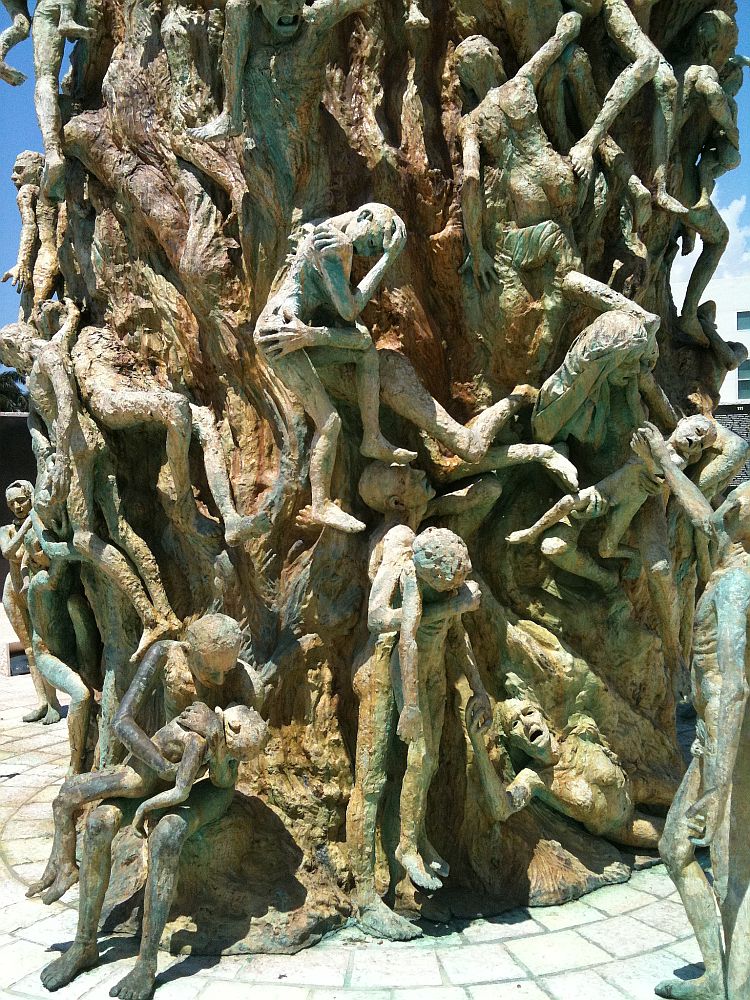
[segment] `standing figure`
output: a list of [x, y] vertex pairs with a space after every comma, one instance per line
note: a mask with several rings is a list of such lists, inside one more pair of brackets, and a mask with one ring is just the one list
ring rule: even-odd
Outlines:
[[[357, 392], [363, 427], [363, 438], [360, 450], [364, 456], [389, 463], [406, 464], [416, 459], [416, 453], [395, 447], [386, 440], [380, 429], [380, 377], [378, 353], [367, 329], [356, 321], [405, 246], [407, 236], [403, 223], [393, 210], [382, 204], [368, 204], [356, 211], [340, 215], [305, 229], [295, 253], [277, 278], [267, 304], [258, 321], [255, 336], [257, 346], [282, 381], [308, 413], [316, 426], [309, 460], [312, 503], [309, 515], [310, 522], [347, 532], [361, 532], [365, 525], [338, 507], [331, 498], [331, 485], [341, 421], [317, 372], [316, 365], [355, 364], [357, 371]], [[351, 287], [353, 256], [379, 259], [355, 289]]]
[[31, 18], [29, 13], [27, 0], [2, 0], [5, 9], [11, 19], [11, 25], [0, 34], [0, 79], [14, 86], [18, 86], [26, 82], [26, 74], [6, 64], [6, 58], [10, 51], [18, 44], [28, 38], [31, 28]]
[[45, 159], [39, 153], [27, 150], [19, 154], [15, 162], [11, 178], [18, 192], [17, 202], [22, 224], [16, 265], [3, 275], [2, 282], [9, 280], [22, 296], [19, 321], [27, 321], [54, 293], [60, 274], [58, 252], [65, 223], [65, 212], [40, 190]]
[[51, 200], [59, 201], [64, 199], [64, 185], [65, 163], [62, 141], [62, 119], [58, 94], [60, 73], [66, 40], [89, 39], [92, 33], [91, 28], [76, 22], [76, 14], [79, 0], [38, 0], [32, 23], [32, 37], [34, 53], [35, 85], [35, 107], [45, 151], [45, 165], [42, 180], [42, 190]]
[[[383, 563], [371, 590], [368, 619], [372, 631], [393, 631], [395, 611], [400, 619], [399, 640], [391, 659], [392, 679], [399, 716], [397, 734], [408, 745], [407, 762], [400, 798], [400, 837], [395, 856], [416, 886], [429, 891], [439, 889], [450, 868], [430, 844], [425, 827], [428, 792], [437, 771], [447, 696], [445, 657], [446, 644], [450, 644], [472, 689], [472, 707], [485, 727], [491, 723], [491, 707], [475, 661], [471, 643], [461, 621], [461, 614], [451, 604], [464, 591], [473, 596], [470, 609], [478, 608], [481, 597], [478, 587], [467, 582], [472, 568], [466, 544], [454, 533], [443, 528], [426, 528], [411, 543], [411, 553], [395, 576], [394, 566]], [[423, 610], [433, 605], [431, 619], [423, 619]]]
[[9, 564], [10, 570], [5, 579], [2, 597], [3, 606], [9, 621], [24, 648], [38, 701], [37, 707], [22, 718], [25, 723], [41, 721], [44, 726], [60, 721], [60, 707], [55, 689], [40, 673], [35, 663], [31, 637], [32, 631], [27, 602], [23, 565], [25, 535], [31, 528], [30, 512], [32, 507], [33, 487], [29, 481], [17, 480], [8, 487], [5, 495], [7, 504], [14, 518], [13, 523], [0, 528], [0, 551]]
[[[747, 841], [750, 812], [749, 718], [747, 711], [750, 682], [748, 628], [750, 617], [750, 490], [746, 484], [735, 490], [713, 516], [719, 539], [718, 561], [696, 610], [692, 667], [693, 700], [698, 716], [697, 736], [692, 749], [693, 759], [670, 810], [659, 849], [678, 890], [699, 943], [706, 973], [695, 981], [669, 980], [657, 985], [656, 992], [660, 997], [694, 1000], [746, 1000], [750, 986], [750, 854]], [[696, 856], [696, 848], [710, 848], [713, 886]], [[706, 502], [706, 516], [713, 513]]]
[[601, 111], [587, 133], [569, 152], [577, 175], [588, 181], [593, 174], [593, 159], [616, 119], [632, 100], [649, 82], [653, 82], [656, 95], [656, 105], [653, 122], [654, 174], [654, 200], [657, 206], [670, 213], [684, 215], [688, 211], [679, 201], [669, 195], [667, 188], [667, 171], [675, 134], [677, 107], [678, 85], [672, 68], [646, 33], [626, 0], [582, 0], [593, 15], [602, 12], [608, 33], [618, 51], [631, 63], [617, 78], [607, 94]]

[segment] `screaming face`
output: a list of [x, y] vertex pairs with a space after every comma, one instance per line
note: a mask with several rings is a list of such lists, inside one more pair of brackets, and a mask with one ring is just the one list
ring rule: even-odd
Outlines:
[[280, 41], [290, 41], [297, 35], [302, 23], [305, 4], [303, 0], [260, 0], [259, 5], [265, 18], [269, 25], [275, 38]]

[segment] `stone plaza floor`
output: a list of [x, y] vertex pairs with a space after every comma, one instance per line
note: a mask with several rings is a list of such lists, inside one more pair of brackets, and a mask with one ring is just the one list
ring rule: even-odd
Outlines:
[[[156, 1000], [455, 1000], [648, 1000], [656, 983], [669, 976], [695, 977], [700, 956], [686, 917], [662, 866], [634, 874], [629, 884], [601, 889], [580, 901], [553, 908], [514, 911], [497, 919], [430, 928], [423, 939], [399, 946], [375, 941], [347, 928], [300, 955], [221, 958], [160, 956]], [[27, 675], [0, 679], [0, 998], [49, 998], [39, 980], [39, 970], [72, 942], [76, 925], [76, 888], [50, 907], [24, 895], [27, 884], [40, 874], [50, 850], [52, 830], [51, 802], [62, 782], [67, 762], [66, 725], [23, 724], [20, 717], [35, 704], [32, 682]], [[131, 967], [136, 945], [131, 938], [102, 939], [102, 964], [54, 995], [61, 1000], [107, 997], [110, 989]]]

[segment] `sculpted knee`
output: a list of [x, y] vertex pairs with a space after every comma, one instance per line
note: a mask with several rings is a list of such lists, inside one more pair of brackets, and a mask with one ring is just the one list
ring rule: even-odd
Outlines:
[[542, 553], [548, 558], [553, 559], [561, 557], [570, 551], [570, 544], [563, 539], [556, 536], [551, 538], [547, 538], [542, 541], [541, 548]]
[[94, 810], [89, 816], [86, 822], [86, 834], [92, 841], [104, 839], [112, 840], [119, 829], [119, 821], [115, 813], [111, 810], [105, 807], [101, 807]]
[[158, 823], [149, 837], [149, 850], [154, 858], [179, 855], [187, 835], [187, 825], [184, 819], [176, 815], [165, 815]]
[[326, 420], [321, 429], [321, 433], [332, 436], [338, 436], [342, 427], [342, 420], [338, 413], [332, 412]]

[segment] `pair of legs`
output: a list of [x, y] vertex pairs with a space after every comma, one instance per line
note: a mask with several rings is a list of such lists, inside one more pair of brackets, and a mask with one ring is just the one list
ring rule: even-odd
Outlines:
[[50, 199], [61, 200], [64, 196], [64, 156], [62, 144], [62, 120], [58, 98], [59, 75], [64, 53], [65, 41], [90, 37], [91, 30], [75, 21], [76, 0], [38, 0], [33, 19], [31, 30], [34, 50], [35, 88], [35, 106], [45, 151], [45, 167], [41, 186]]
[[604, 140], [612, 125], [624, 109], [648, 83], [653, 82], [656, 93], [657, 107], [655, 112], [653, 137], [656, 168], [654, 172], [655, 202], [662, 209], [677, 214], [685, 214], [687, 209], [667, 193], [667, 171], [674, 135], [678, 86], [673, 70], [639, 25], [626, 0], [604, 0], [603, 14], [608, 33], [622, 55], [633, 62], [620, 75], [612, 86], [595, 121], [587, 133], [573, 148], [570, 153], [574, 168], [579, 175], [590, 179], [593, 168], [593, 156]]
[[[156, 821], [148, 836], [148, 865], [140, 952], [133, 970], [111, 990], [110, 995], [126, 1000], [148, 1000], [153, 992], [157, 970], [158, 945], [168, 918], [175, 891], [182, 848], [188, 839], [209, 824], [218, 821], [226, 812], [232, 800], [234, 789], [220, 789], [205, 780], [195, 785], [186, 803], [181, 807], [169, 811]], [[95, 965], [99, 958], [97, 939], [98, 925], [111, 873], [113, 840], [138, 800], [127, 803], [111, 802], [98, 806], [87, 820], [80, 879], [79, 919], [75, 940], [67, 952], [44, 968], [41, 974], [42, 983], [49, 990], [59, 989], [71, 982], [80, 972]]]
[[375, 882], [376, 844], [379, 816], [388, 779], [389, 760], [396, 736], [397, 717], [390, 672], [390, 655], [397, 638], [395, 632], [370, 637], [367, 646], [358, 659], [361, 664], [355, 672], [353, 686], [359, 701], [358, 727], [355, 766], [355, 780], [346, 816], [347, 843], [355, 881], [355, 898], [358, 922], [366, 932], [391, 940], [410, 940], [421, 935], [419, 928], [390, 909], [377, 894]]
[[23, 722], [35, 722], [40, 721], [46, 726], [60, 721], [61, 710], [55, 689], [40, 673], [35, 662], [31, 636], [31, 623], [23, 599], [17, 594], [9, 574], [4, 583], [2, 603], [11, 625], [24, 648], [38, 701], [37, 708], [23, 716]]
[[0, 79], [14, 86], [22, 85], [26, 79], [26, 75], [20, 71], [7, 65], [6, 58], [10, 50], [29, 36], [31, 29], [31, 19], [29, 14], [27, 0], [1, 0], [11, 20], [11, 25], [0, 34]]
[[79, 874], [76, 862], [76, 818], [86, 804], [102, 799], [123, 798], [130, 799], [151, 797], [159, 783], [152, 771], [144, 768], [138, 770], [126, 763], [94, 772], [70, 776], [64, 783], [53, 803], [54, 827], [54, 839], [49, 859], [45, 870], [40, 879], [31, 885], [26, 894], [29, 898], [40, 894], [44, 903], [49, 904], [60, 899], [68, 889], [78, 881]]
[[224, 102], [221, 114], [202, 127], [188, 130], [194, 138], [210, 141], [243, 134], [243, 118], [242, 95], [244, 72], [250, 52], [251, 38], [251, 23], [256, 5], [248, 0], [227, 0], [225, 7], [225, 25], [222, 52], [222, 74], [224, 82]]
[[702, 297], [715, 274], [729, 241], [729, 229], [714, 205], [709, 201], [707, 205], [691, 208], [685, 221], [685, 226], [700, 235], [702, 242], [702, 251], [694, 267], [689, 280], [679, 322], [680, 331], [692, 341], [702, 346], [709, 346], [709, 340], [699, 318], [699, 309]]
[[[693, 759], [669, 812], [664, 833], [659, 845], [662, 858], [679, 893], [698, 941], [705, 965], [705, 975], [694, 981], [666, 980], [656, 987], [656, 995], [677, 1000], [723, 1000], [727, 994], [721, 926], [713, 890], [695, 854], [695, 849], [690, 840], [691, 832], [686, 814], [702, 795], [701, 761]], [[741, 994], [737, 992], [731, 1000], [740, 1000]]]
[[[408, 744], [406, 771], [403, 780], [400, 801], [400, 837], [395, 856], [415, 885], [428, 891], [434, 891], [442, 887], [442, 879], [448, 876], [450, 869], [431, 844], [426, 833], [427, 798], [432, 781], [437, 772], [447, 693], [443, 638], [419, 642], [418, 691], [423, 730], [418, 738]], [[393, 684], [398, 712], [403, 710], [403, 694], [398, 647], [391, 656]]]
[[260, 523], [256, 518], [240, 515], [235, 508], [222, 444], [213, 415], [209, 409], [191, 404], [187, 398], [178, 393], [156, 387], [143, 390], [111, 387], [88, 379], [85, 386], [88, 406], [98, 423], [110, 430], [121, 430], [156, 423], [165, 427], [167, 458], [175, 487], [178, 518], [190, 526], [194, 524], [197, 512], [193, 496], [190, 476], [189, 455], [191, 439], [196, 438], [202, 450], [209, 488], [224, 522], [225, 539], [228, 545], [236, 546], [258, 533]]
[[[309, 521], [350, 533], [365, 530], [365, 524], [341, 510], [331, 499], [333, 473], [341, 424], [341, 420], [314, 366], [354, 365], [356, 370], [356, 388], [363, 429], [363, 436], [360, 451], [365, 457], [388, 463], [406, 464], [416, 458], [416, 454], [407, 450], [396, 448], [385, 439], [380, 428], [380, 363], [378, 353], [367, 330], [360, 329], [351, 331], [359, 346], [350, 349], [314, 347], [267, 360], [283, 383], [295, 396], [315, 425], [310, 457], [310, 479], [312, 499]], [[337, 337], [342, 337], [346, 331], [336, 330]]]

